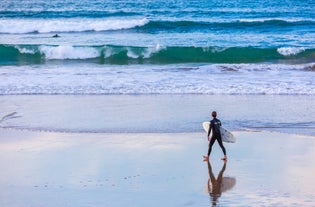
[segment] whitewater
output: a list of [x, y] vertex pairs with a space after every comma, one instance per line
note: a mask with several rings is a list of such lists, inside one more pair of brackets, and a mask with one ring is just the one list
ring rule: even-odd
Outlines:
[[188, 1], [170, 0], [97, 0], [93, 1], [83, 0], [23, 0], [0, 1], [0, 103], [2, 111], [0, 115], [0, 128], [86, 133], [123, 132], [200, 132], [201, 121], [209, 119], [209, 111], [215, 109], [219, 111], [226, 127], [232, 130], [266, 130], [314, 135], [315, 60], [315, 2], [311, 0], [262, 1], [242, 0], [192, 0]]
[[301, 95], [315, 95], [315, 23], [314, 2], [310, 0], [302, 1], [286, 1], [281, 4], [268, 0], [260, 2], [231, 0], [225, 1], [167, 1], [163, 0], [153, 1], [127, 1], [98, 0], [91, 2], [86, 0], [78, 1], [69, 0], [65, 1], [57, 0], [53, 2], [27, 0], [21, 1], [0, 2], [0, 95], [34, 95], [69, 94], [73, 95], [90, 94], [218, 94]]

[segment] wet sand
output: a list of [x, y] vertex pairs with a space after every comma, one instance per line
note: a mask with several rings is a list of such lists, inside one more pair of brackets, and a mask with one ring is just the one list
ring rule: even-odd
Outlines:
[[229, 158], [226, 164], [220, 160], [222, 153], [216, 142], [209, 163], [203, 161], [202, 156], [207, 150], [207, 143], [205, 134], [201, 133], [63, 133], [37, 132], [24, 130], [0, 129], [0, 205], [8, 207], [39, 206], [53, 207], [74, 206], [108, 206], [112, 207], [129, 206], [145, 207], [154, 206], [225, 206], [313, 206], [315, 199], [315, 183], [313, 176], [315, 169], [315, 137], [266, 132], [233, 132], [237, 137], [237, 142], [233, 144], [225, 144]]
[[[152, 133], [163, 133], [199, 132], [203, 121], [209, 121], [211, 111], [216, 110], [223, 126], [230, 130], [249, 129], [255, 129], [300, 134], [315, 135], [315, 96], [294, 96], [224, 95], [184, 94], [186, 95], [79, 95], [75, 96], [67, 95], [22, 95], [0, 96], [0, 127], [48, 131], [69, 132], [84, 132], [113, 133], [130, 132], [139, 133], [143, 132]], [[13, 116], [7, 116], [15, 112]], [[3, 117], [7, 117], [2, 121]]]

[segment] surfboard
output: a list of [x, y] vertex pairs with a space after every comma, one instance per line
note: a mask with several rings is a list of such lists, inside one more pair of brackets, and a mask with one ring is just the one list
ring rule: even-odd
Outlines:
[[[230, 132], [221, 126], [220, 129], [222, 140], [224, 142], [230, 143], [234, 143], [236, 141], [236, 137]], [[210, 122], [209, 121], [207, 122], [203, 122], [202, 124], [203, 128], [206, 132], [207, 134], [210, 126]], [[210, 135], [211, 137], [212, 133], [212, 131]]]

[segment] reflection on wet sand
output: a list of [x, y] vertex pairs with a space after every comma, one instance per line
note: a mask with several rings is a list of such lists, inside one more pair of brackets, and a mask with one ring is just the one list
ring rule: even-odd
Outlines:
[[226, 168], [226, 161], [224, 161], [224, 163], [220, 172], [217, 177], [217, 178], [214, 176], [210, 162], [209, 161], [207, 162], [208, 166], [209, 178], [207, 183], [208, 191], [209, 194], [211, 199], [212, 206], [216, 206], [218, 202], [218, 198], [221, 197], [221, 194], [231, 189], [235, 186], [236, 182], [236, 180], [235, 178], [227, 177], [223, 177], [223, 174]]

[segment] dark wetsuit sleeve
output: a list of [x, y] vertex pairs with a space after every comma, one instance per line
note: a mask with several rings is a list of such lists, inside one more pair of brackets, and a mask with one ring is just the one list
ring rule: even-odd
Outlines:
[[208, 136], [210, 136], [211, 130], [213, 126], [212, 122], [210, 121], [209, 129], [208, 132]]

